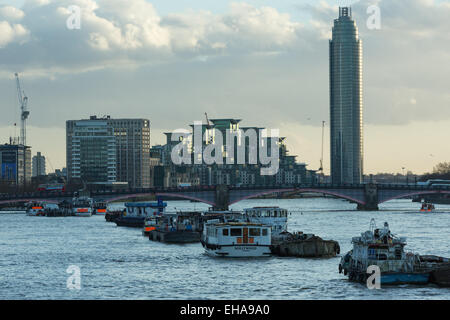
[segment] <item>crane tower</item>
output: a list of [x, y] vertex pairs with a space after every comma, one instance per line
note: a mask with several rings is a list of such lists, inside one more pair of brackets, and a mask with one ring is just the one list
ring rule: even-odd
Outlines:
[[25, 146], [26, 144], [26, 121], [30, 113], [27, 109], [28, 98], [25, 94], [25, 92], [21, 89], [19, 77], [18, 73], [15, 73], [17, 88], [17, 89], [19, 104], [21, 111], [21, 126], [20, 139], [20, 143]]

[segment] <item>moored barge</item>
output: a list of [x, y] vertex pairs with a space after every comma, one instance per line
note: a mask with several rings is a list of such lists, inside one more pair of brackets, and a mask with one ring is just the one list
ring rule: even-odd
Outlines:
[[167, 203], [160, 201], [156, 202], [129, 203], [125, 203], [125, 210], [113, 221], [119, 226], [132, 227], [139, 228], [143, 228], [145, 221], [145, 219], [149, 217], [163, 214]]
[[192, 243], [200, 241], [201, 231], [203, 227], [201, 221], [201, 212], [180, 212], [173, 214], [165, 214], [157, 218], [156, 225], [154, 229], [148, 232], [149, 236], [149, 240], [170, 243]]

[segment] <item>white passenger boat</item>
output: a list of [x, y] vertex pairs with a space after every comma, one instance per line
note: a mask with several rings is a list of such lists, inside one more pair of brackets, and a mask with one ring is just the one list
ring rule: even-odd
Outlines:
[[277, 207], [255, 207], [251, 208], [244, 209], [244, 216], [249, 222], [265, 224], [271, 226], [272, 236], [274, 238], [278, 237], [281, 233], [287, 231], [288, 211], [285, 209]]
[[217, 220], [211, 220], [205, 223], [203, 232], [201, 242], [207, 254], [212, 256], [231, 257], [265, 257], [271, 255], [271, 230], [270, 226], [262, 224], [246, 222], [221, 222]]
[[88, 197], [82, 196], [74, 198], [73, 197], [72, 204], [72, 211], [75, 216], [85, 217], [89, 217], [92, 215], [93, 211], [93, 199]]

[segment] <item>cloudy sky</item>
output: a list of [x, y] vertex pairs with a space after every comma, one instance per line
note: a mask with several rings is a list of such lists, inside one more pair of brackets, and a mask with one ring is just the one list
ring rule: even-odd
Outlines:
[[[65, 120], [85, 118], [92, 114], [116, 117], [142, 117], [150, 119], [152, 126], [152, 145], [165, 142], [162, 132], [184, 127], [196, 120], [203, 120], [205, 111], [212, 118], [240, 118], [244, 126], [261, 126], [280, 129], [281, 135], [286, 136], [289, 149], [312, 169], [319, 167], [322, 120], [329, 121], [328, 44], [333, 20], [338, 14], [338, 5], [351, 4], [363, 43], [364, 67], [364, 123], [365, 173], [388, 172], [402, 172], [402, 167], [417, 173], [429, 171], [437, 162], [450, 160], [450, 22], [450, 1], [426, 0], [331, 0], [327, 1], [291, 0], [249, 0], [243, 1], [203, 0], [0, 0], [0, 143], [7, 142], [9, 135], [18, 135], [19, 112], [13, 72], [21, 73], [23, 86], [29, 98], [30, 116], [28, 124], [28, 141], [34, 152], [41, 151], [50, 161], [47, 166], [51, 170], [65, 166]], [[381, 30], [369, 30], [366, 25], [368, 7], [376, 3], [381, 9]], [[66, 27], [72, 4], [81, 7], [81, 30], [71, 30]], [[325, 149], [325, 168], [329, 167], [329, 139], [327, 130]]]

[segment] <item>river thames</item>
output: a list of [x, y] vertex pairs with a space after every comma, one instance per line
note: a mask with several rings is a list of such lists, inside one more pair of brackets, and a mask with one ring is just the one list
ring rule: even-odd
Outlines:
[[[420, 286], [406, 285], [370, 290], [362, 284], [349, 282], [338, 270], [340, 256], [327, 259], [312, 259], [277, 257], [254, 259], [239, 259], [213, 258], [206, 255], [200, 243], [181, 245], [167, 244], [150, 241], [142, 236], [140, 229], [118, 227], [113, 223], [105, 222], [104, 216], [52, 218], [0, 213], [0, 299], [240, 299], [275, 299], [279, 300], [314, 299], [450, 299], [450, 288], [437, 288], [433, 285]], [[375, 218], [379, 228], [386, 220], [395, 235], [408, 237], [406, 249], [418, 253], [450, 257], [450, 206], [436, 205], [437, 213], [419, 213], [420, 204], [404, 199], [381, 204], [379, 212], [363, 212], [355, 210], [355, 205], [341, 200], [325, 198], [283, 200], [274, 199], [242, 201], [231, 208], [237, 210], [247, 207], [276, 205], [293, 211], [289, 217], [289, 231], [301, 231], [318, 235], [325, 239], [337, 240], [341, 248], [341, 256], [351, 249], [351, 238], [369, 229], [370, 218]], [[169, 201], [167, 211], [182, 210], [207, 210], [207, 205], [185, 201]], [[67, 279], [71, 275], [65, 271], [72, 265], [79, 266], [81, 273], [81, 286], [79, 290], [67, 288]]]

